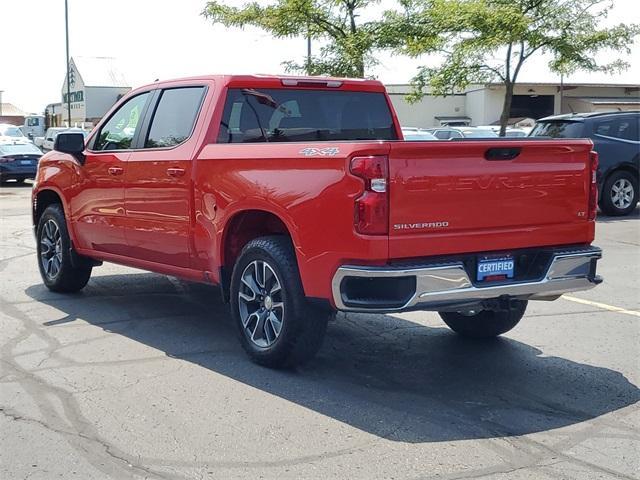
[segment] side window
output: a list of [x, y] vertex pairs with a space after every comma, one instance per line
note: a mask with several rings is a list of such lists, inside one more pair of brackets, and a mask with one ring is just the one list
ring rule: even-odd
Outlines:
[[145, 148], [158, 148], [175, 146], [185, 141], [191, 135], [202, 101], [205, 87], [186, 87], [169, 89], [163, 91], [153, 116], [148, 136], [145, 142]]
[[634, 141], [640, 141], [640, 115], [636, 115], [638, 116], [624, 118], [620, 120], [618, 128], [617, 137], [622, 139]]
[[624, 117], [613, 120], [603, 120], [595, 124], [595, 134], [600, 135], [627, 140], [639, 141], [638, 125], [640, 122], [640, 116], [636, 118], [630, 117]]
[[140, 122], [144, 107], [149, 97], [150, 92], [145, 92], [130, 99], [120, 107], [102, 127], [96, 140], [94, 147], [95, 150], [122, 150], [130, 148], [136, 129]]
[[597, 135], [610, 136], [614, 136], [615, 130], [615, 120], [604, 120], [596, 123], [595, 127], [594, 132]]
[[464, 138], [464, 135], [461, 133], [457, 131], [451, 131], [450, 134], [449, 138]]

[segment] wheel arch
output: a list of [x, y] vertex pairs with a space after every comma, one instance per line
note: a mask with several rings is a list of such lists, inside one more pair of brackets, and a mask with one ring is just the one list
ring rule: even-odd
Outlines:
[[47, 187], [34, 192], [32, 206], [32, 220], [34, 227], [37, 227], [40, 218], [45, 209], [50, 205], [55, 204], [60, 204], [65, 212], [65, 217], [68, 217], [62, 195], [55, 188]]
[[599, 198], [601, 199], [603, 194], [603, 190], [606, 183], [609, 178], [614, 174], [621, 171], [627, 172], [635, 176], [637, 182], [640, 180], [640, 176], [639, 171], [637, 165], [633, 162], [637, 163], [638, 159], [637, 158], [632, 162], [627, 162], [613, 166], [603, 173], [602, 178], [600, 182], [599, 189]]
[[291, 225], [280, 215], [272, 211], [261, 208], [253, 208], [236, 211], [227, 220], [223, 229], [218, 254], [220, 261], [220, 281], [224, 299], [228, 301], [229, 286], [233, 267], [244, 246], [250, 241], [261, 236], [274, 235], [282, 235], [290, 238], [295, 247], [297, 243], [297, 238]]

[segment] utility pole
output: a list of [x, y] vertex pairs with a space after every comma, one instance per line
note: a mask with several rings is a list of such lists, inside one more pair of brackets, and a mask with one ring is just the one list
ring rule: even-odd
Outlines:
[[560, 114], [564, 113], [563, 112], [563, 107], [564, 87], [564, 75], [563, 71], [561, 71], [560, 76]]
[[68, 113], [67, 117], [68, 121], [68, 128], [71, 128], [71, 108], [70, 85], [70, 67], [69, 44], [69, 37], [68, 14], [68, 0], [65, 0], [65, 20], [66, 42], [66, 58], [67, 98], [67, 107]]
[[307, 35], [307, 75], [311, 75], [311, 37]]
[[307, 48], [306, 69], [306, 73], [307, 75], [311, 75], [311, 57], [312, 53], [311, 48], [311, 36], [310, 31], [309, 24], [307, 24]]
[[3, 90], [0, 90], [0, 118], [2, 115], [2, 98]]

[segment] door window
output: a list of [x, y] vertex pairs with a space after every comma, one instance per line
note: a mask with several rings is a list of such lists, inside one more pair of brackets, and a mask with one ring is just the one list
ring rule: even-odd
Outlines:
[[149, 97], [150, 92], [145, 92], [130, 99], [120, 107], [102, 127], [94, 146], [94, 150], [122, 150], [131, 148], [131, 144], [135, 133], [141, 121], [144, 107]]
[[149, 133], [145, 142], [145, 148], [155, 148], [170, 147], [180, 144], [190, 137], [201, 105], [205, 88], [201, 86], [169, 89], [163, 91], [154, 114]]

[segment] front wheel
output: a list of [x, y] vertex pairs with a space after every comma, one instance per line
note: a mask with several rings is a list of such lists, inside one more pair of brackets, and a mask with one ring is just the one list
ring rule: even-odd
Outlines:
[[321, 346], [325, 333], [329, 314], [316, 309], [309, 305], [304, 296], [296, 260], [290, 240], [283, 236], [267, 236], [252, 240], [243, 249], [234, 267], [231, 280], [231, 308], [242, 346], [252, 360], [259, 364], [274, 368], [289, 367], [304, 363], [314, 356]]
[[36, 232], [37, 244], [38, 263], [41, 276], [46, 287], [52, 291], [66, 293], [80, 291], [88, 282], [92, 271], [92, 266], [74, 266], [71, 256], [71, 243], [62, 207], [58, 204], [53, 204], [46, 208], [39, 220]]
[[442, 319], [452, 330], [462, 336], [472, 338], [489, 338], [498, 336], [509, 331], [515, 327], [522, 318], [526, 310], [528, 301], [522, 300], [520, 301], [512, 302], [512, 308], [507, 311], [501, 311], [485, 310], [462, 312], [438, 312]]

